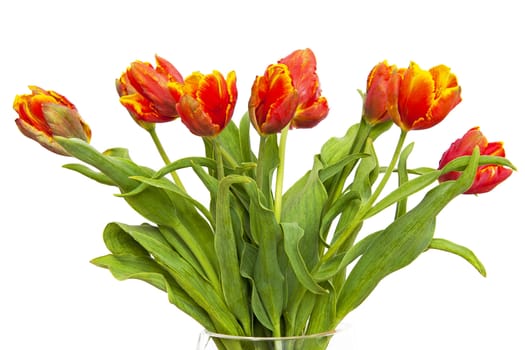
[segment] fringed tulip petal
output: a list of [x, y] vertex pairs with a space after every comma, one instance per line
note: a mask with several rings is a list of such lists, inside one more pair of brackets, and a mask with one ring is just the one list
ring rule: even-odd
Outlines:
[[363, 108], [363, 116], [368, 123], [372, 125], [375, 125], [379, 123], [385, 122], [391, 119], [390, 113], [388, 111], [388, 87], [393, 73], [395, 69], [395, 66], [388, 65], [387, 61], [383, 61], [376, 65], [369, 74], [367, 80], [367, 88]]

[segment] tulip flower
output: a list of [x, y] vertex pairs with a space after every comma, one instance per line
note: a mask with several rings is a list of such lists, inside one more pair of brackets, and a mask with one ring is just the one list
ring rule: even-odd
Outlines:
[[263, 76], [257, 76], [252, 86], [251, 96], [248, 105], [249, 114], [253, 127], [261, 134], [271, 134], [279, 132], [290, 123], [296, 112], [299, 102], [299, 94], [292, 81], [292, 76], [287, 66], [283, 64], [273, 64], [268, 66]]
[[290, 72], [293, 83], [298, 93], [298, 105], [290, 125], [291, 128], [312, 128], [327, 116], [329, 110], [326, 98], [321, 96], [321, 92], [319, 80], [316, 71], [316, 59], [314, 53], [308, 48], [303, 50], [296, 50], [289, 55], [278, 62], [287, 66]]
[[207, 137], [215, 136], [221, 132], [232, 118], [234, 109], [237, 99], [236, 75], [233, 71], [228, 74], [226, 78], [218, 71], [213, 71], [211, 74], [205, 75], [199, 72], [194, 73], [185, 79], [183, 83], [170, 83], [169, 87], [172, 94], [177, 100], [176, 109], [182, 121], [194, 135]]
[[412, 61], [407, 69], [399, 69], [392, 76], [388, 91], [388, 110], [393, 121], [404, 131], [423, 129], [427, 129], [441, 122], [448, 114], [461, 100], [460, 94], [461, 90], [457, 82], [456, 76], [452, 73], [449, 68], [443, 65], [436, 66], [427, 71], [422, 69]]
[[[488, 142], [486, 138], [481, 132], [477, 126], [468, 131], [463, 137], [455, 141], [443, 155], [439, 163], [439, 170], [452, 160], [461, 156], [471, 155], [474, 148], [478, 145], [481, 155], [498, 156], [505, 157], [505, 153], [502, 142]], [[483, 165], [478, 168], [473, 184], [465, 193], [468, 194], [476, 194], [488, 192], [506, 179], [511, 175], [512, 170], [500, 165]], [[450, 172], [443, 175], [439, 178], [439, 182], [458, 179], [460, 172]]]
[[384, 61], [377, 64], [371, 71], [368, 76], [366, 93], [363, 106], [363, 117], [369, 124], [374, 125], [390, 120], [391, 118], [387, 108], [388, 86], [393, 73], [396, 68], [394, 65], [388, 65], [387, 61]]
[[182, 82], [183, 78], [176, 68], [168, 61], [158, 56], [155, 56], [157, 65], [155, 69], [150, 63], [138, 61], [133, 62], [117, 81], [117, 90], [119, 94], [121, 103], [125, 106], [136, 121], [152, 123], [168, 122], [173, 120], [178, 117], [176, 106], [177, 100], [171, 93], [168, 84], [172, 82]]
[[65, 97], [53, 91], [42, 89], [36, 86], [28, 86], [33, 94], [20, 95], [16, 95], [13, 105], [14, 110], [18, 113], [19, 117], [15, 121], [20, 131], [26, 136], [34, 140], [52, 152], [62, 155], [69, 156], [68, 152], [54, 140], [54, 136], [58, 136], [70, 138], [79, 138], [89, 143], [91, 136], [91, 131], [88, 125], [83, 121], [74, 105]]

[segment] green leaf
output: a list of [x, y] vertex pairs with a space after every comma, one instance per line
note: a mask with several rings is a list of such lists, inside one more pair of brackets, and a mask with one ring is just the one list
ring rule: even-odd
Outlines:
[[327, 292], [320, 295], [316, 295], [315, 301], [315, 305], [311, 313], [308, 325], [308, 334], [317, 334], [333, 330], [337, 324], [336, 319], [337, 296], [337, 292], [330, 283], [324, 283], [323, 287]]
[[103, 173], [97, 172], [92, 169], [81, 164], [66, 164], [62, 166], [67, 169], [75, 171], [83, 175], [104, 185], [117, 186], [116, 183]]
[[[207, 220], [210, 224], [213, 223], [213, 219], [210, 213], [206, 207], [200, 202], [192, 197], [178, 186], [172, 182], [164, 178], [160, 179], [156, 179], [142, 176], [133, 176], [132, 178], [144, 184], [161, 189], [174, 193], [178, 200], [182, 200], [187, 201], [189, 205], [194, 206]], [[132, 191], [122, 195], [123, 197], [130, 196], [134, 195], [139, 193]]]
[[348, 155], [358, 131], [359, 128], [359, 124], [353, 124], [347, 131], [344, 136], [340, 137], [333, 137], [327, 140], [321, 149], [320, 156], [321, 161], [327, 166], [337, 163]]
[[190, 297], [202, 308], [207, 312], [217, 330], [221, 332], [226, 332], [229, 334], [240, 335], [244, 334], [244, 330], [239, 325], [235, 316], [230, 310], [231, 310], [225, 303], [222, 297], [208, 281], [202, 278], [192, 265], [182, 258], [173, 248], [156, 228], [152, 226], [131, 226], [119, 223], [119, 226], [152, 255], [155, 260], [168, 271], [180, 287], [187, 292]]
[[154, 261], [151, 258], [131, 255], [123, 255], [119, 256], [111, 255], [107, 255], [91, 260], [94, 265], [108, 269], [117, 280], [137, 279], [148, 283], [168, 293], [168, 297], [169, 301], [202, 325], [206, 329], [212, 330], [216, 328], [205, 310], [195, 303], [188, 295], [174, 280], [169, 274]]
[[320, 239], [320, 233], [321, 221], [324, 205], [327, 199], [327, 194], [324, 186], [320, 180], [318, 175], [322, 165], [320, 161], [315, 158], [313, 168], [287, 190], [283, 197], [283, 207], [281, 221], [289, 223], [297, 223], [304, 231], [304, 235], [301, 241], [300, 248], [301, 254], [306, 262], [308, 267], [311, 268], [317, 264], [320, 251], [323, 245]]
[[328, 291], [319, 285], [313, 278], [301, 254], [299, 247], [299, 243], [304, 234], [303, 229], [296, 223], [280, 223], [283, 230], [284, 244], [285, 251], [291, 266], [297, 278], [303, 286], [313, 293], [318, 294], [328, 293]]
[[[131, 255], [141, 257], [148, 257], [150, 256], [149, 252], [145, 249], [136, 241], [122, 228], [120, 224], [116, 223], [108, 223], [103, 232], [103, 239], [106, 246], [111, 253], [116, 256], [127, 255]], [[143, 227], [153, 227], [144, 223]]]
[[253, 312], [259, 322], [264, 325], [267, 329], [271, 329], [274, 327], [268, 313], [265, 308], [255, 283], [254, 272], [258, 255], [258, 249], [256, 246], [246, 243], [241, 255], [240, 272], [242, 276], [250, 281], [252, 287], [251, 290], [251, 304]]
[[[408, 175], [407, 164], [408, 158], [414, 147], [414, 143], [410, 143], [401, 153], [398, 163], [398, 172], [397, 170], [398, 178], [398, 187], [409, 181]], [[395, 218], [399, 217], [405, 214], [407, 210], [407, 196], [398, 201], [396, 208], [396, 213]]]
[[440, 175], [440, 171], [434, 171], [419, 176], [402, 184], [382, 199], [376, 204], [366, 213], [364, 219], [369, 218], [380, 212], [390, 206], [406, 198], [411, 195], [420, 191], [436, 181]]
[[272, 182], [274, 173], [279, 163], [279, 149], [277, 143], [277, 138], [276, 134], [265, 136], [260, 136], [259, 156], [257, 164], [256, 182], [263, 195], [264, 204], [271, 208], [273, 205]]
[[339, 296], [337, 310], [337, 319], [340, 320], [364, 301], [382, 279], [391, 273], [400, 269], [409, 264], [428, 248], [432, 240], [435, 227], [436, 216], [452, 199], [466, 191], [471, 185], [475, 177], [479, 159], [479, 149], [476, 147], [469, 163], [460, 177], [455, 181], [444, 182], [429, 191], [418, 205], [390, 224], [370, 245], [358, 261], [348, 276], [347, 280]]
[[252, 236], [256, 237], [259, 246], [257, 253], [257, 257], [254, 269], [254, 280], [255, 286], [261, 298], [261, 301], [265, 308], [272, 323], [272, 330], [280, 332], [281, 315], [283, 310], [285, 298], [284, 293], [284, 278], [279, 259], [281, 255], [280, 246], [282, 243], [282, 231], [275, 217], [275, 213], [264, 206], [261, 202], [262, 193], [258, 189], [255, 182], [253, 181], [248, 184], [248, 188], [250, 199], [249, 213], [250, 217], [249, 227]]
[[[131, 178], [133, 176], [138, 176], [151, 177], [154, 171], [139, 166], [126, 158], [122, 158], [114, 157], [100, 153], [89, 144], [81, 140], [56, 137], [56, 141], [73, 156], [82, 161], [96, 168], [113, 181], [120, 189], [122, 193], [133, 191], [141, 183]], [[163, 190], [156, 188], [148, 187], [137, 195], [131, 196], [126, 196], [125, 199], [132, 208], [145, 218], [155, 223], [169, 226], [172, 221], [174, 213], [174, 206], [168, 194]]]
[[370, 245], [382, 231], [379, 231], [368, 235], [362, 239], [345, 251], [335, 255], [330, 259], [318, 267], [314, 273], [314, 279], [319, 282], [323, 281], [327, 281], [337, 274], [344, 271], [345, 268], [366, 251], [367, 251]]
[[444, 251], [452, 253], [459, 256], [463, 258], [471, 264], [482, 276], [486, 277], [486, 270], [481, 262], [471, 250], [465, 247], [444, 239], [440, 239], [434, 238], [431, 242], [429, 246], [430, 249], [435, 249]]
[[251, 319], [247, 294], [247, 288], [240, 273], [240, 266], [237, 247], [237, 239], [235, 235], [240, 233], [233, 230], [230, 206], [230, 187], [235, 183], [247, 183], [253, 180], [246, 176], [230, 175], [225, 177], [220, 181], [217, 195], [216, 212], [216, 229], [214, 245], [218, 259], [218, 263], [221, 279], [223, 295], [226, 303], [230, 309], [240, 321], [245, 331], [249, 332], [251, 323]]

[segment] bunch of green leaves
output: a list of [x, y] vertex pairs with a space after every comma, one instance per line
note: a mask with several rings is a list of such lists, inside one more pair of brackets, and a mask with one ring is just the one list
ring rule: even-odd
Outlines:
[[[283, 159], [283, 140], [276, 135], [260, 136], [258, 152], [251, 150], [249, 117], [243, 116], [238, 125], [232, 122], [214, 139], [204, 138], [205, 156], [178, 159], [157, 171], [133, 162], [125, 149], [115, 148], [101, 153], [85, 142], [77, 139], [56, 138], [58, 142], [72, 155], [83, 163], [64, 166], [103, 184], [116, 187], [119, 194], [146, 222], [133, 225], [115, 222], [106, 225], [103, 238], [110, 254], [92, 260], [95, 265], [108, 269], [119, 280], [140, 279], [167, 293], [169, 300], [209, 331], [242, 336], [292, 336], [330, 331], [366, 299], [383, 278], [409, 264], [428, 249], [439, 249], [462, 256], [484, 276], [484, 267], [470, 249], [447, 240], [434, 238], [436, 216], [454, 198], [469, 189], [479, 165], [490, 164], [513, 166], [505, 158], [481, 156], [477, 150], [470, 156], [458, 158], [441, 170], [429, 168], [408, 169], [407, 163], [413, 144], [403, 148], [403, 132], [389, 166], [380, 166], [373, 142], [391, 127], [391, 122], [372, 127], [364, 122], [351, 126], [343, 136], [329, 139], [312, 159], [312, 168], [282, 194], [276, 193], [275, 185]], [[169, 179], [169, 174], [189, 167], [209, 192], [209, 203], [200, 203], [184, 188]], [[361, 232], [365, 221], [389, 208], [395, 209], [390, 221], [378, 232]], [[459, 180], [437, 183], [439, 176], [452, 170], [463, 172]], [[397, 174], [399, 185], [387, 195], [381, 194], [391, 174]], [[407, 198], [423, 190], [427, 192], [416, 205], [408, 209]], [[240, 345], [217, 344], [223, 349], [241, 349]]]

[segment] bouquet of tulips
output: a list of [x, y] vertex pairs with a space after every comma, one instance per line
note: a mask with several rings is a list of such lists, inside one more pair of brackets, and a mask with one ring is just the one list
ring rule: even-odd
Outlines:
[[[506, 158], [502, 142], [489, 142], [477, 127], [470, 129], [445, 151], [437, 167], [408, 167], [408, 160], [414, 144], [404, 145], [409, 131], [430, 128], [443, 120], [461, 100], [461, 90], [456, 77], [447, 66], [441, 65], [425, 70], [413, 62], [405, 69], [381, 61], [369, 72], [360, 121], [341, 134], [327, 140], [312, 160], [311, 168], [287, 189], [283, 185], [287, 134], [302, 128], [312, 128], [329, 115], [328, 101], [321, 92], [314, 53], [309, 49], [295, 51], [268, 67], [253, 83], [246, 113], [235, 123], [232, 119], [237, 100], [236, 73], [194, 73], [184, 78], [170, 62], [156, 55], [156, 66], [143, 61], [134, 61], [115, 82], [120, 101], [138, 125], [150, 134], [166, 166], [157, 170], [135, 163], [125, 148], [112, 148], [101, 152], [90, 145], [91, 130], [71, 102], [59, 93], [31, 86], [31, 94], [15, 96], [14, 108], [20, 117], [15, 121], [21, 132], [53, 152], [78, 159], [82, 163], [66, 164], [66, 167], [102, 184], [115, 187], [120, 197], [145, 219], [144, 223], [131, 224], [112, 222], [106, 226], [102, 236], [110, 254], [93, 259], [93, 264], [107, 269], [119, 280], [140, 279], [167, 293], [170, 302], [212, 332], [244, 336], [293, 336], [330, 331], [365, 300], [384, 277], [410, 264], [422, 253], [430, 249], [446, 251], [462, 257], [484, 275], [484, 267], [471, 250], [450, 240], [434, 238], [437, 214], [453, 199], [462, 194], [477, 194], [490, 191], [511, 175], [515, 168]], [[205, 154], [171, 161], [156, 132], [158, 124], [178, 120], [204, 142]], [[382, 165], [374, 148], [374, 141], [391, 128], [400, 135], [389, 161]], [[209, 203], [199, 202], [177, 172], [188, 167], [209, 192]], [[365, 232], [363, 224], [388, 208], [392, 216], [377, 232]], [[408, 197], [426, 190], [417, 204], [409, 206]], [[386, 185], [395, 177], [398, 185], [387, 194]]]

